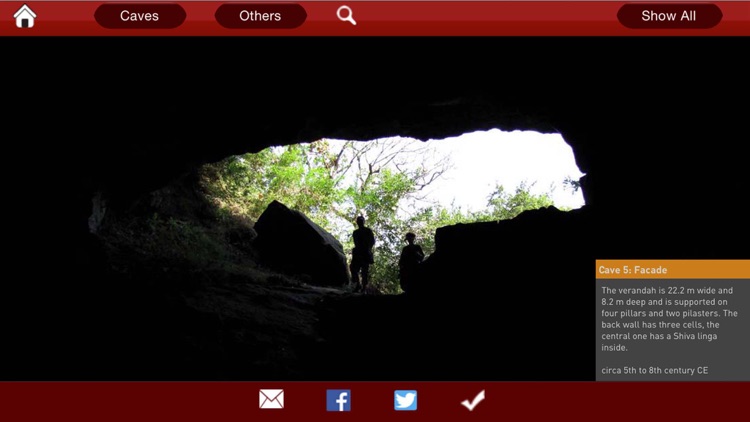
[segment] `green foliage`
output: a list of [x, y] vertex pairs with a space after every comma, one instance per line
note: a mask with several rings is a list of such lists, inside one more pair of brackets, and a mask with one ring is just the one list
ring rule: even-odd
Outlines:
[[217, 163], [205, 165], [202, 170], [202, 186], [210, 200], [224, 213], [234, 216], [242, 216], [256, 220], [272, 200], [278, 200], [293, 209], [299, 210], [315, 221], [322, 222], [321, 226], [328, 229], [327, 218], [333, 205], [341, 201], [342, 192], [337, 187], [337, 180], [331, 176], [324, 166], [326, 147], [318, 152], [313, 151], [312, 156], [307, 144], [278, 148], [267, 149], [255, 154], [250, 153], [239, 156], [230, 157]]
[[387, 294], [395, 294], [402, 293], [398, 281], [398, 255], [394, 256], [390, 250], [381, 248], [377, 248], [375, 254], [375, 263], [371, 265], [370, 272], [371, 285], [381, 292]]
[[111, 248], [118, 250], [127, 249], [142, 257], [148, 257], [156, 261], [185, 264], [188, 268], [207, 268], [212, 267], [219, 263], [225, 263], [232, 260], [220, 237], [215, 235], [208, 229], [194, 222], [168, 217], [163, 217], [155, 213], [145, 219], [133, 218], [111, 225], [103, 234]]
[[339, 239], [348, 253], [353, 247], [351, 236], [356, 215], [366, 215], [366, 223], [376, 234], [375, 262], [371, 267], [371, 284], [386, 293], [398, 293], [398, 259], [405, 244], [404, 235], [410, 231], [417, 235], [417, 241], [428, 255], [434, 251], [434, 233], [437, 228], [454, 224], [515, 218], [523, 211], [554, 205], [548, 193], [536, 195], [529, 192], [533, 186], [522, 182], [512, 193], [498, 185], [489, 197], [486, 210], [470, 212], [455, 206], [412, 206], [406, 213], [401, 209], [408, 199], [413, 199], [420, 190], [438, 178], [447, 168], [447, 160], [433, 164], [409, 162], [414, 152], [377, 141], [365, 143], [347, 142], [336, 149], [326, 141], [267, 149], [256, 154], [245, 154], [205, 166], [203, 173], [204, 188], [210, 198], [224, 214], [256, 220], [272, 200], [278, 200], [293, 209], [299, 210]]
[[273, 157], [271, 150], [267, 149], [256, 154], [248, 154], [230, 157], [218, 163], [202, 166], [202, 184], [207, 194], [213, 201], [219, 210], [231, 215], [246, 216], [258, 216], [271, 200], [267, 199], [274, 194], [268, 184], [266, 174], [267, 164]]
[[517, 186], [513, 194], [506, 192], [503, 186], [496, 186], [495, 191], [488, 197], [488, 206], [490, 210], [488, 215], [482, 217], [481, 219], [502, 220], [514, 218], [524, 211], [542, 208], [552, 206], [553, 202], [547, 193], [540, 195], [534, 195], [529, 191], [533, 185], [529, 186], [524, 182]]

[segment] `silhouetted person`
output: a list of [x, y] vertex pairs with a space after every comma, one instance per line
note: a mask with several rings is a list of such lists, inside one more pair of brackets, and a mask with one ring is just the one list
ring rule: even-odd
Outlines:
[[415, 244], [416, 235], [412, 232], [407, 233], [405, 238], [408, 243], [402, 250], [399, 261], [399, 275], [401, 288], [404, 292], [408, 292], [414, 280], [418, 265], [424, 260], [424, 253], [420, 245]]
[[[369, 281], [369, 266], [374, 262], [373, 249], [375, 242], [374, 234], [371, 229], [365, 226], [365, 220], [363, 216], [358, 216], [356, 220], [358, 227], [353, 233], [353, 237], [354, 247], [352, 251], [352, 260], [350, 265], [350, 269], [355, 289], [364, 291]], [[360, 282], [360, 270], [361, 272], [361, 285]]]

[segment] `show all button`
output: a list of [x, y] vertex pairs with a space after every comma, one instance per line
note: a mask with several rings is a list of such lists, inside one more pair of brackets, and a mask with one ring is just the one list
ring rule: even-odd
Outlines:
[[181, 25], [186, 20], [186, 12], [179, 4], [141, 3], [109, 3], [100, 5], [95, 12], [95, 20], [103, 27], [110, 29], [172, 29]]
[[671, 3], [667, 4], [626, 4], [621, 7], [617, 15], [622, 25], [634, 29], [708, 29], [717, 25], [721, 21], [723, 14], [717, 5], [706, 3], [701, 4], [689, 3]]
[[307, 17], [306, 11], [300, 4], [272, 4], [266, 3], [262, 4], [248, 3], [230, 3], [223, 4], [215, 11], [215, 18], [217, 22], [225, 28], [234, 29], [293, 29], [302, 25], [305, 21]]

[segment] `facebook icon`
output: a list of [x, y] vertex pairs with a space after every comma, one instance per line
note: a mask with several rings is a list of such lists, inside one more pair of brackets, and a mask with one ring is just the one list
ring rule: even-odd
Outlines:
[[327, 411], [333, 411], [342, 412], [351, 410], [351, 394], [350, 390], [327, 390], [326, 401], [326, 407]]

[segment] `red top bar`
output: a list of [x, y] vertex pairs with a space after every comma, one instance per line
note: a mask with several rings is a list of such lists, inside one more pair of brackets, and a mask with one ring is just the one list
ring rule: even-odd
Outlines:
[[0, 2], [0, 35], [21, 36], [686, 36], [750, 36], [750, 2], [661, 2], [641, 3], [581, 1], [577, 2], [546, 1], [508, 2], [411, 1], [407, 2], [362, 1], [348, 2], [218, 2], [196, 1], [174, 2], [86, 2], [48, 1], [24, 2]]

